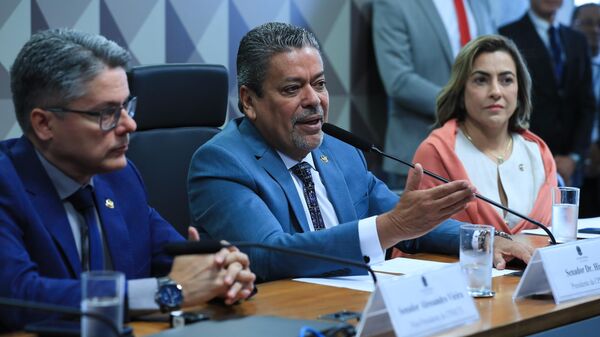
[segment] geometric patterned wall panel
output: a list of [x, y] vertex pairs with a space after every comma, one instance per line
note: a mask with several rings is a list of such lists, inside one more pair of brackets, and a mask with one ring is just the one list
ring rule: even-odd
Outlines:
[[[314, 32], [321, 44], [330, 98], [330, 121], [346, 128], [357, 127], [366, 131], [365, 135], [377, 143], [382, 136], [369, 132], [380, 128], [370, 126], [374, 116], [370, 111], [370, 106], [380, 104], [384, 101], [368, 43], [356, 42], [357, 36], [370, 41], [370, 15], [368, 11], [372, 0], [251, 0], [54, 0], [0, 0], [0, 105], [0, 139], [18, 136], [20, 131], [16, 123], [10, 95], [9, 78], [9, 69], [18, 51], [33, 32], [49, 28], [69, 27], [93, 33], [99, 33], [127, 48], [132, 54], [132, 65], [167, 63], [212, 63], [225, 65], [229, 71], [229, 117], [238, 116], [235, 59], [240, 38], [250, 29], [268, 21], [289, 22], [306, 28]], [[374, 89], [380, 96], [372, 96]]]
[[[289, 22], [306, 28], [314, 32], [321, 45], [330, 98], [330, 121], [355, 132], [379, 145], [383, 142], [386, 119], [385, 94], [377, 72], [371, 37], [371, 9], [373, 0], [142, 0], [0, 0], [0, 139], [18, 136], [20, 131], [15, 121], [10, 92], [9, 69], [18, 51], [33, 32], [47, 28], [70, 27], [89, 32], [103, 34], [131, 51], [134, 65], [165, 63], [209, 63], [225, 65], [229, 71], [229, 117], [238, 116], [235, 64], [235, 57], [240, 39], [250, 29], [260, 24], [271, 21]], [[377, 170], [380, 159], [368, 157], [371, 168]], [[520, 0], [515, 3], [527, 2]]]
[[30, 33], [31, 2], [28, 0], [5, 0], [0, 2], [0, 139], [8, 138], [19, 135], [20, 131], [15, 119], [10, 90], [10, 85], [9, 70], [18, 52], [24, 43], [29, 39]]

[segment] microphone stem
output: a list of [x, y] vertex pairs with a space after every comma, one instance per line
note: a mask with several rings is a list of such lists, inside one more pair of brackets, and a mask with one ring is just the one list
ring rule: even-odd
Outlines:
[[282, 248], [277, 246], [258, 243], [250, 242], [234, 242], [236, 243], [222, 246], [227, 247], [235, 247], [242, 248], [240, 247], [255, 248], [262, 248], [262, 249], [275, 251], [283, 253], [299, 255], [300, 256], [304, 256], [319, 260], [328, 260], [335, 263], [349, 265], [357, 267], [362, 269], [366, 269], [370, 273], [374, 283], [377, 284], [377, 279], [375, 274], [373, 270], [366, 264], [357, 262], [352, 260], [328, 256], [313, 253], [302, 250], [295, 249], [291, 248]]
[[[555, 238], [549, 229], [544, 225], [539, 222], [528, 217], [488, 198], [477, 193], [475, 193], [475, 197], [476, 197], [505, 211], [512, 214], [533, 224], [537, 226], [546, 232], [550, 239], [552, 244], [557, 244]], [[407, 162], [396, 157], [385, 153], [376, 147], [372, 146], [371, 150], [383, 156], [402, 163], [413, 168], [415, 167], [414, 164]], [[449, 183], [449, 180], [438, 175], [430, 171], [423, 169], [423, 173], [429, 176], [445, 183]]]

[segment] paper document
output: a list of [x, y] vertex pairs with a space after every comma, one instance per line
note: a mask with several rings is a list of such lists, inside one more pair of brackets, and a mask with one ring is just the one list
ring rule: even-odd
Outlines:
[[[374, 284], [371, 275], [357, 275], [355, 276], [347, 276], [324, 278], [297, 278], [292, 280], [296, 281], [317, 284], [329, 286], [338, 287], [370, 292], [374, 292]], [[377, 276], [378, 281], [385, 279], [394, 277], [394, 275], [386, 274], [382, 274], [378, 273]]]
[[[582, 239], [591, 238], [595, 238], [600, 236], [599, 234], [584, 233], [580, 233], [579, 230], [586, 228], [600, 228], [600, 217], [593, 218], [583, 218], [578, 220], [578, 231], [577, 238]], [[546, 232], [544, 232], [541, 228], [531, 229], [521, 231], [526, 234], [537, 235], [547, 236]], [[551, 230], [551, 226], [549, 229]]]
[[421, 273], [425, 271], [439, 268], [448, 264], [447, 263], [426, 260], [422, 260], [407, 258], [398, 257], [390, 260], [386, 260], [377, 264], [372, 265], [371, 267], [375, 272], [386, 273], [410, 275]]
[[[382, 273], [387, 273], [409, 275], [420, 274], [426, 271], [439, 268], [448, 264], [448, 263], [425, 260], [420, 260], [416, 259], [399, 257], [394, 259], [384, 261], [371, 267], [375, 272]], [[516, 270], [498, 270], [494, 268], [492, 270], [492, 277], [500, 276], [512, 273]]]
[[[411, 275], [420, 274], [426, 271], [439, 268], [448, 265], [449, 263], [424, 260], [420, 260], [407, 258], [397, 258], [385, 261], [381, 263], [371, 266], [376, 273], [378, 280], [388, 279], [393, 277], [397, 274]], [[354, 276], [350, 276], [323, 278], [297, 278], [292, 280], [296, 281], [310, 283], [328, 286], [338, 287], [370, 292], [374, 292], [374, 286], [373, 281], [370, 275], [358, 275]], [[499, 270], [492, 268], [492, 277], [502, 276], [516, 271], [514, 270]]]

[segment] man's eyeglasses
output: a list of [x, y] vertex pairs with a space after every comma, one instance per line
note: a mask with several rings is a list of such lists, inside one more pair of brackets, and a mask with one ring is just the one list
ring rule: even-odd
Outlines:
[[46, 108], [45, 110], [56, 113], [76, 113], [99, 117], [99, 124], [102, 131], [109, 131], [115, 128], [120, 119], [122, 109], [126, 110], [129, 117], [133, 118], [136, 111], [137, 97], [129, 97], [127, 101], [123, 105], [106, 108], [100, 111], [86, 111], [64, 108]]

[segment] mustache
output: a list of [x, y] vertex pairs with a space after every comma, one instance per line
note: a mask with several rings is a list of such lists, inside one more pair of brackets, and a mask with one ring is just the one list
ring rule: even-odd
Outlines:
[[292, 117], [292, 125], [296, 125], [298, 122], [302, 122], [305, 119], [312, 116], [317, 115], [321, 117], [322, 120], [324, 116], [324, 112], [322, 107], [320, 106], [315, 106], [317, 107], [305, 109], [300, 112]]

